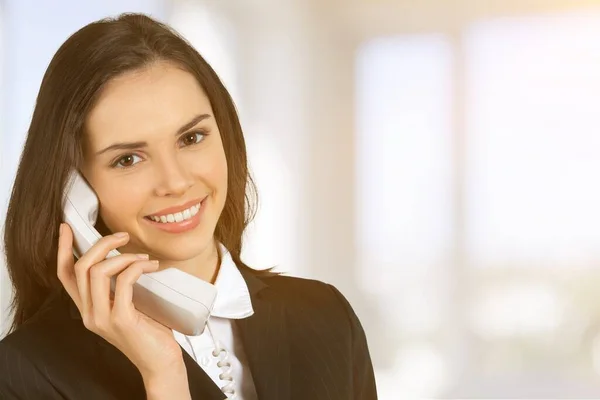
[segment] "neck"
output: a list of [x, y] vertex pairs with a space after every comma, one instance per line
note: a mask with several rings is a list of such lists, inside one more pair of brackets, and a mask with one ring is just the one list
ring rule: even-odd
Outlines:
[[175, 267], [182, 271], [208, 282], [214, 284], [218, 273], [221, 262], [221, 253], [216, 241], [212, 241], [202, 252], [192, 259], [183, 261], [175, 261], [159, 260], [161, 266]]

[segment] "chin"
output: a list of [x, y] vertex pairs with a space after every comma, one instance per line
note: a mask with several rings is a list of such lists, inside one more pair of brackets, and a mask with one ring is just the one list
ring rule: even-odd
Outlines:
[[170, 238], [166, 240], [160, 238], [148, 246], [150, 253], [160, 259], [182, 262], [193, 259], [214, 246], [214, 240], [212, 232], [198, 232], [198, 234], [190, 235], [174, 235]]

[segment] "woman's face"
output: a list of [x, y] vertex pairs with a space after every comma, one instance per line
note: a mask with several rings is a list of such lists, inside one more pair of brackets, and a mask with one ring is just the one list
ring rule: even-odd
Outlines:
[[227, 164], [219, 130], [209, 100], [193, 75], [168, 63], [159, 63], [142, 70], [126, 74], [109, 82], [86, 121], [85, 164], [82, 172], [97, 194], [100, 202], [100, 216], [110, 232], [124, 231], [130, 233], [130, 242], [119, 250], [126, 252], [146, 253], [157, 259], [176, 263], [193, 259], [215, 250], [213, 238], [216, 225], [225, 203], [227, 188]]

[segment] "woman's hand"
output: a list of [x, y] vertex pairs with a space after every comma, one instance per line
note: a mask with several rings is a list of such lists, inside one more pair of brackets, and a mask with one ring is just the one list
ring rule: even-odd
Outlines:
[[[107, 254], [112, 250], [125, 245], [129, 240], [128, 233], [116, 233], [102, 238], [75, 262], [72, 251], [73, 241], [72, 230], [68, 224], [62, 223], [60, 232], [57, 259], [57, 274], [59, 279], [79, 310], [85, 327], [103, 338], [122, 352], [138, 369], [143, 377], [146, 388], [156, 392], [186, 392], [189, 398], [187, 375], [180, 348], [170, 329], [136, 310], [132, 302], [133, 294], [133, 285], [142, 274], [157, 271], [159, 262], [149, 260], [147, 255], [123, 254], [106, 259]], [[114, 299], [111, 298], [110, 283], [113, 276], [117, 276]]]

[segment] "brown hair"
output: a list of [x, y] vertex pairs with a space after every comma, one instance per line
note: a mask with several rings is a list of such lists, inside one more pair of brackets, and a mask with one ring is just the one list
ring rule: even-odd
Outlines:
[[228, 191], [225, 206], [215, 230], [215, 238], [227, 248], [238, 268], [248, 268], [240, 259], [243, 232], [255, 213], [256, 191], [248, 170], [245, 142], [234, 104], [229, 94], [212, 68], [191, 45], [171, 28], [144, 15], [128, 13], [91, 23], [73, 34], [58, 50], [51, 61], [43, 78], [12, 191], [6, 219], [4, 238], [7, 267], [14, 290], [11, 310], [14, 314], [10, 331], [16, 329], [36, 312], [51, 290], [61, 285], [56, 276], [56, 257], [59, 225], [63, 219], [62, 203], [64, 186], [70, 169], [82, 167], [82, 140], [85, 119], [106, 83], [120, 74], [141, 68], [157, 61], [171, 61], [194, 75], [210, 100], [221, 135], [228, 166]]

